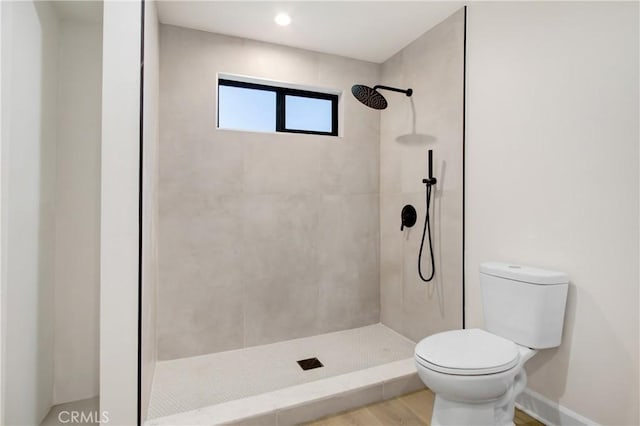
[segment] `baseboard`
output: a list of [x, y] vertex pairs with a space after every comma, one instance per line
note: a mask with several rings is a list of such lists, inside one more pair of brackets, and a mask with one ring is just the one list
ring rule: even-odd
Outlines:
[[521, 410], [548, 426], [599, 426], [597, 423], [559, 404], [528, 388], [527, 388], [516, 398], [516, 406]]

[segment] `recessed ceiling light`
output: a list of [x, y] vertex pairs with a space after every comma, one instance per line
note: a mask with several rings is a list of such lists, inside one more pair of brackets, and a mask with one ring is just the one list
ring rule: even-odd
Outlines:
[[274, 20], [278, 25], [282, 26], [286, 26], [290, 24], [291, 20], [290, 16], [288, 14], [284, 13], [279, 13], [279, 14], [275, 16]]

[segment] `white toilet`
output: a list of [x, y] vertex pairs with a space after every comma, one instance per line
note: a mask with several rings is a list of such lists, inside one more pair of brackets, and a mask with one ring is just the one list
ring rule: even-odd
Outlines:
[[449, 331], [429, 336], [418, 343], [415, 350], [415, 361], [420, 378], [436, 395], [431, 422], [432, 426], [447, 425], [513, 425], [515, 397], [526, 387], [526, 373], [523, 365], [541, 349], [560, 346], [569, 278], [563, 273], [516, 265], [493, 262], [487, 262], [480, 265], [480, 282], [482, 290], [485, 322], [485, 330], [473, 329]]

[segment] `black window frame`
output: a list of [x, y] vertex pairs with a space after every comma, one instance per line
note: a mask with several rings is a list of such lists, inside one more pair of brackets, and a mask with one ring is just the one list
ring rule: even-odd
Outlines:
[[[225, 86], [251, 89], [274, 92], [276, 95], [276, 121], [275, 126], [276, 132], [286, 133], [309, 134], [331, 136], [338, 136], [338, 107], [339, 95], [327, 93], [276, 86], [233, 80], [225, 78], [218, 78], [218, 87]], [[286, 104], [285, 100], [286, 96], [292, 96], [326, 100], [331, 101], [331, 114], [332, 130], [328, 132], [294, 129], [286, 128]], [[218, 95], [217, 116], [217, 127], [220, 128], [219, 118], [220, 106], [220, 98]]]

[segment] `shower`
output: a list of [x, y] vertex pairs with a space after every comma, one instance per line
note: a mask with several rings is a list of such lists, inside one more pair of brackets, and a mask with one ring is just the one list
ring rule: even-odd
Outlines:
[[[437, 179], [433, 175], [433, 152], [430, 148], [428, 151], [428, 178], [423, 179], [422, 182], [426, 188], [426, 204], [425, 219], [418, 259], [418, 272], [420, 279], [424, 282], [429, 282], [434, 278], [435, 272], [435, 263], [433, 247], [431, 235], [430, 215], [429, 213], [431, 200], [432, 188], [437, 183]], [[428, 236], [428, 244], [430, 253], [431, 267], [431, 272], [430, 274], [426, 279], [422, 272], [422, 256], [425, 240], [425, 236]]]
[[[421, 243], [418, 255], [418, 275], [423, 282], [429, 282], [433, 280], [435, 273], [435, 262], [431, 234], [430, 213], [429, 213], [431, 201], [432, 187], [436, 185], [437, 180], [433, 175], [433, 154], [432, 150], [428, 150], [428, 178], [421, 180], [426, 188], [426, 206], [424, 226]], [[388, 90], [401, 93], [405, 93], [407, 97], [412, 96], [413, 92], [412, 88], [402, 89], [381, 85], [376, 85], [372, 88], [365, 85], [356, 84], [352, 86], [351, 91], [355, 98], [365, 105], [371, 108], [381, 110], [386, 108], [389, 105], [383, 95], [378, 92], [378, 89]], [[416, 223], [416, 212], [414, 207], [410, 205], [406, 205], [402, 210], [401, 215], [401, 232], [406, 227], [410, 228]], [[422, 272], [422, 255], [425, 243], [425, 237], [428, 237], [428, 245], [430, 254], [431, 266], [431, 272], [429, 276], [425, 277]]]
[[406, 94], [406, 96], [410, 97], [414, 91], [410, 88], [405, 90], [382, 85], [377, 85], [372, 88], [365, 85], [356, 84], [352, 86], [351, 91], [355, 98], [365, 105], [371, 108], [381, 110], [386, 108], [388, 104], [383, 95], [378, 92], [378, 89], [388, 90]]

